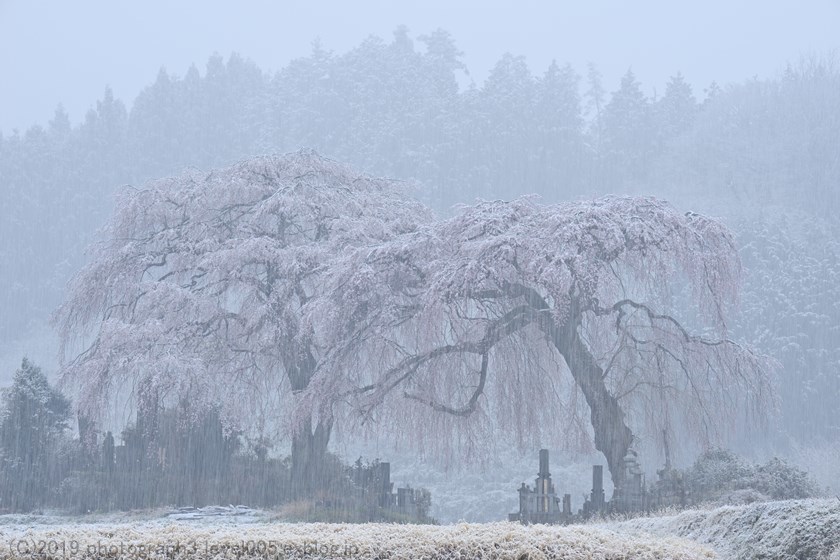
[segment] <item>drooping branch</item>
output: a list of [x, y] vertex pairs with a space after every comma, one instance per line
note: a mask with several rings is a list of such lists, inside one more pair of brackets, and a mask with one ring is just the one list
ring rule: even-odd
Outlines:
[[435, 411], [450, 414], [456, 416], [467, 416], [473, 413], [476, 409], [479, 397], [483, 394], [485, 387], [487, 378], [488, 358], [489, 354], [486, 350], [482, 355], [481, 364], [479, 371], [479, 381], [467, 404], [459, 408], [455, 408], [429, 400], [428, 401], [417, 395], [406, 392], [404, 394], [405, 398], [418, 401], [429, 406]]
[[[668, 363], [673, 365], [693, 397], [690, 401], [698, 409], [704, 426], [711, 426], [719, 423], [722, 416], [731, 416], [735, 410], [733, 406], [720, 407], [740, 393], [750, 398], [757, 409], [765, 408], [769, 396], [768, 389], [770, 384], [767, 374], [774, 366], [772, 361], [749, 348], [726, 337], [714, 338], [692, 334], [672, 315], [656, 312], [648, 305], [624, 298], [611, 307], [615, 313], [614, 326], [615, 332], [620, 334], [625, 343], [613, 357], [623, 356], [626, 368], [632, 354], [650, 369], [671, 380], [670, 385], [676, 385], [678, 380], [668, 374]], [[634, 320], [636, 313], [626, 313], [625, 307], [641, 314], [642, 321]], [[626, 396], [633, 391], [627, 389], [622, 395]]]
[[452, 355], [474, 354], [482, 356], [482, 363], [479, 373], [479, 382], [467, 405], [457, 407], [441, 404], [415, 394], [404, 393], [403, 397], [430, 405], [433, 409], [459, 416], [464, 416], [474, 411], [478, 399], [484, 392], [487, 374], [487, 363], [489, 352], [499, 341], [530, 324], [535, 316], [529, 306], [520, 306], [511, 310], [487, 326], [484, 336], [479, 341], [465, 341], [454, 344], [448, 344], [434, 348], [423, 353], [409, 356], [387, 371], [378, 382], [353, 390], [358, 394], [370, 394], [369, 398], [360, 409], [361, 414], [366, 415], [383, 401], [391, 391], [409, 379], [422, 367], [443, 356]]

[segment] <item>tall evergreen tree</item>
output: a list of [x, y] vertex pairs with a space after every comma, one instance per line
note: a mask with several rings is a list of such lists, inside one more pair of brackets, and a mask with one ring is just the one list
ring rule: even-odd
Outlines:
[[603, 150], [609, 166], [608, 172], [614, 184], [625, 178], [639, 180], [646, 176], [651, 160], [654, 138], [651, 115], [650, 105], [631, 69], [622, 78], [620, 88], [614, 92], [604, 111], [604, 135]]
[[0, 498], [5, 506], [26, 509], [43, 503], [50, 489], [60, 478], [56, 472], [55, 458], [58, 441], [68, 426], [71, 408], [70, 401], [50, 384], [40, 368], [24, 358], [14, 377], [12, 386], [2, 392], [2, 412], [0, 416], [0, 448], [2, 452], [2, 483], [0, 487]]
[[658, 137], [662, 143], [666, 143], [670, 140], [688, 131], [693, 125], [697, 114], [698, 106], [690, 85], [685, 80], [680, 72], [668, 79], [664, 96], [655, 105], [655, 118]]
[[522, 193], [522, 189], [534, 183], [535, 175], [531, 156], [536, 148], [532, 132], [536, 127], [538, 118], [534, 111], [536, 84], [524, 57], [506, 53], [495, 65], [479, 94], [477, 111], [473, 116], [473, 123], [480, 135], [477, 145], [477, 163], [482, 164], [485, 174], [478, 177], [481, 196], [510, 198]]
[[587, 67], [587, 89], [585, 93], [586, 107], [589, 123], [589, 132], [592, 139], [592, 143], [595, 153], [601, 155], [603, 135], [603, 113], [606, 103], [605, 98], [606, 96], [602, 80], [602, 75], [591, 61]]
[[581, 102], [579, 91], [579, 78], [569, 64], [561, 67], [553, 60], [544, 76], [537, 82], [534, 112], [537, 119], [535, 126], [534, 150], [539, 156], [537, 175], [534, 188], [561, 197], [568, 197], [573, 193], [580, 192], [584, 181], [584, 171], [586, 167]]

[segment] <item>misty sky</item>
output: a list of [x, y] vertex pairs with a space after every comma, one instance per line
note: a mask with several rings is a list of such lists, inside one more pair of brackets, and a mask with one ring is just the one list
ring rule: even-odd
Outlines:
[[596, 62], [605, 77], [608, 91], [616, 89], [620, 75], [631, 66], [649, 93], [661, 91], [668, 76], [680, 70], [694, 85], [699, 98], [712, 79], [722, 83], [777, 74], [786, 62], [804, 53], [833, 51], [840, 47], [840, 4], [839, 0], [769, 1], [708, 0], [704, 2], [645, 1], [623, 2], [541, 2], [526, 0], [511, 2], [459, 2], [436, 0], [410, 3], [367, 0], [298, 3], [258, 1], [239, 2], [147, 0], [143, 2], [0, 0], [0, 132], [48, 122], [60, 101], [77, 123], [109, 84], [128, 105], [143, 87], [152, 83], [160, 66], [181, 77], [193, 61], [203, 71], [207, 58], [215, 51], [227, 57], [234, 50], [269, 71], [309, 52], [312, 40], [320, 36], [323, 46], [342, 53], [372, 33], [389, 39], [395, 26], [408, 24], [413, 37], [439, 27], [451, 31], [463, 51], [473, 79], [480, 83], [494, 63], [506, 51], [527, 56], [535, 72], [542, 72], [552, 58], [572, 63], [583, 74], [588, 61]]

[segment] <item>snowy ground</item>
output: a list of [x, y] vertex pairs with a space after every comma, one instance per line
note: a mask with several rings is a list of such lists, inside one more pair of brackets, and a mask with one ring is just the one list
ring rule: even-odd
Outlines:
[[602, 559], [633, 558], [687, 560], [716, 558], [709, 549], [687, 540], [673, 537], [654, 537], [592, 526], [522, 526], [514, 523], [462, 524], [434, 526], [370, 524], [357, 525], [257, 522], [252, 518], [242, 523], [240, 514], [187, 519], [159, 519], [126, 523], [100, 522], [90, 523], [17, 523], [0, 525], [3, 549], [0, 558], [21, 559], [48, 556], [66, 558], [107, 558], [132, 560], [194, 558], [325, 558], [454, 559], [503, 558]]
[[499, 558], [532, 558], [605, 559], [609, 558], [758, 560], [819, 559], [840, 560], [840, 499], [826, 499], [759, 503], [688, 511], [662, 516], [566, 527], [528, 526], [502, 522], [479, 524], [460, 523], [440, 526], [392, 525], [378, 524], [356, 525], [285, 523], [277, 512], [253, 510], [239, 506], [89, 515], [73, 518], [56, 515], [0, 515], [0, 559], [44, 557], [43, 552], [70, 560], [85, 557], [138, 559], [157, 558], [308, 558]]
[[840, 500], [834, 499], [781, 501], [760, 503], [738, 506], [725, 506], [712, 509], [684, 511], [670, 516], [649, 517], [594, 525], [634, 534], [642, 532], [657, 536], [680, 536], [711, 547], [724, 559], [752, 560], [765, 559], [779, 560], [808, 559], [817, 560], [822, 559], [840, 560]]

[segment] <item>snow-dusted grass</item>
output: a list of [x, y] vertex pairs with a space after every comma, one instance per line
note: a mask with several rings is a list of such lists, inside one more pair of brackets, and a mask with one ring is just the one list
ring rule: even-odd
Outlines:
[[187, 515], [183, 512], [167, 517], [167, 510], [101, 514], [72, 518], [55, 515], [0, 515], [0, 560], [41, 557], [39, 547], [54, 547], [45, 551], [70, 560], [87, 557], [136, 559], [159, 558], [320, 558], [435, 558], [456, 559], [490, 558], [625, 559], [690, 559], [701, 558], [783, 560], [789, 559], [840, 560], [840, 500], [822, 499], [758, 503], [686, 511], [660, 516], [565, 527], [523, 525], [501, 522], [481, 524], [467, 523], [439, 526], [368, 524], [363, 525], [283, 522], [279, 512], [252, 510], [229, 515]]
[[3, 548], [0, 558], [32, 558], [39, 555], [39, 548], [51, 547], [51, 556], [69, 558], [122, 558], [131, 559], [162, 558], [312, 558], [467, 559], [491, 558], [530, 559], [617, 559], [622, 558], [690, 560], [716, 558], [709, 549], [684, 539], [629, 534], [603, 527], [585, 526], [523, 526], [515, 523], [461, 524], [442, 526], [367, 524], [363, 525], [264, 523], [239, 524], [227, 522], [157, 520], [125, 524], [91, 523], [79, 524], [1, 525]]
[[642, 532], [660, 536], [681, 536], [712, 547], [724, 559], [736, 559], [740, 560], [761, 559], [783, 560], [790, 559], [840, 559], [840, 499], [817, 499], [768, 502], [737, 506], [725, 506], [712, 509], [684, 511], [675, 515], [641, 518], [595, 525], [635, 534]]

